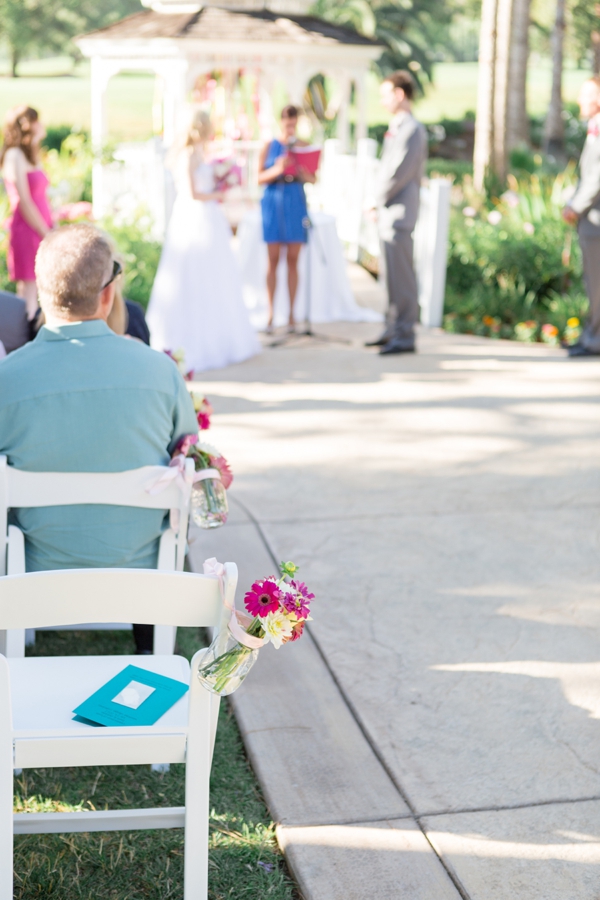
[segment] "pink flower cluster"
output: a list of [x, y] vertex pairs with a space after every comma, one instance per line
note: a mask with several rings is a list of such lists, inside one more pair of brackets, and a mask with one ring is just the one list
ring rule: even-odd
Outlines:
[[92, 208], [92, 204], [86, 201], [80, 201], [62, 205], [56, 212], [54, 217], [57, 223], [71, 223], [85, 221], [93, 222]]
[[185, 357], [182, 351], [172, 351], [167, 348], [164, 352], [177, 366], [184, 380], [189, 381], [193, 380], [193, 370], [185, 371]]
[[192, 392], [192, 398], [200, 430], [207, 430], [210, 428], [211, 420], [210, 418], [213, 413], [213, 409], [210, 403], [206, 397], [197, 393]]
[[244, 604], [249, 614], [260, 620], [265, 620], [260, 623], [268, 638], [272, 625], [278, 628], [280, 636], [279, 642], [272, 640], [276, 647], [281, 643], [297, 641], [302, 635], [305, 623], [310, 615], [310, 603], [314, 596], [303, 582], [293, 580], [286, 582], [283, 578], [279, 580], [272, 576], [253, 583], [250, 591], [245, 594]]

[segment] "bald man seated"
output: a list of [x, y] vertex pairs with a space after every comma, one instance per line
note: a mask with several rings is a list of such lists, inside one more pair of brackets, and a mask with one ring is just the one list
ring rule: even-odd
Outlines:
[[[90, 224], [78, 224], [54, 230], [42, 240], [35, 263], [40, 304], [46, 319], [35, 339], [0, 361], [0, 454], [7, 455], [9, 464], [23, 470], [43, 472], [118, 472], [150, 465], [167, 465], [180, 437], [198, 432], [192, 399], [176, 366], [166, 355], [114, 333], [107, 324], [120, 268], [105, 237]], [[85, 567], [123, 567], [156, 568], [159, 538], [166, 525], [166, 511], [98, 505], [80, 505], [13, 510], [14, 522], [24, 531], [27, 571]], [[153, 646], [150, 625], [136, 631], [139, 652], [150, 652]]]

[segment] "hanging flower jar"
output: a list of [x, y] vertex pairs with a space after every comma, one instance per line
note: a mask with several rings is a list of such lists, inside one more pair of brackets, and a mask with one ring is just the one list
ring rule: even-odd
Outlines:
[[[223, 696], [233, 693], [241, 685], [258, 658], [260, 648], [269, 641], [277, 649], [285, 643], [297, 641], [302, 635], [305, 623], [310, 617], [310, 604], [314, 597], [305, 584], [293, 578], [298, 568], [293, 562], [280, 563], [280, 577], [272, 576], [255, 582], [245, 596], [246, 613], [231, 607], [231, 618], [226, 632], [219, 632], [203, 656], [198, 669], [198, 678], [205, 688], [211, 692]], [[223, 578], [224, 568], [215, 558], [204, 562], [204, 574]]]
[[191, 516], [194, 523], [205, 529], [210, 529], [222, 526], [227, 521], [228, 513], [228, 505], [226, 491], [232, 482], [233, 476], [227, 462], [217, 449], [205, 443], [199, 442], [189, 447], [187, 457], [194, 459], [195, 472], [191, 495]]

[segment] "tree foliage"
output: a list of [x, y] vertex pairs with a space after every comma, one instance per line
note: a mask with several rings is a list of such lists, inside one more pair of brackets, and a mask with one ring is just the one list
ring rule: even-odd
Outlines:
[[0, 0], [0, 36], [9, 49], [11, 60], [12, 74], [16, 75], [19, 61], [32, 53], [51, 53], [66, 54], [77, 58], [78, 51], [72, 39], [77, 35], [99, 28], [141, 9], [140, 0]]
[[575, 0], [571, 10], [572, 30], [571, 38], [578, 61], [585, 60], [591, 48], [593, 60], [593, 70], [597, 75], [600, 71], [600, 3], [592, 0]]
[[317, 0], [312, 11], [321, 18], [340, 24], [351, 26], [360, 33], [380, 40], [385, 45], [377, 64], [379, 70], [384, 74], [396, 69], [411, 67], [418, 80], [421, 72], [430, 80], [436, 47], [439, 43], [440, 26], [449, 24], [455, 11], [455, 4], [438, 0], [369, 0]]

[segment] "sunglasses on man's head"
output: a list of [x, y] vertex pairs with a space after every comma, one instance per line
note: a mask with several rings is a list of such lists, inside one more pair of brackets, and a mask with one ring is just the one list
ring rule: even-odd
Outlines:
[[102, 286], [101, 290], [103, 290], [107, 287], [122, 273], [123, 269], [121, 263], [117, 260], [113, 260], [113, 267], [111, 276], [107, 282]]

